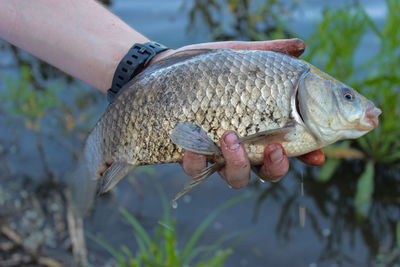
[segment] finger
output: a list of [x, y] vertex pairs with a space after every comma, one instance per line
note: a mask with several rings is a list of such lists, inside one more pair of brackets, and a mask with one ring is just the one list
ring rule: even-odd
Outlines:
[[183, 47], [178, 50], [184, 49], [184, 50], [188, 49], [211, 48], [226, 48], [242, 50], [259, 50], [280, 51], [284, 51], [291, 55], [291, 56], [298, 57], [305, 51], [305, 43], [299, 39], [295, 38], [293, 39], [286, 39], [266, 41], [234, 41], [216, 42], [196, 44]]
[[277, 182], [288, 172], [289, 168], [289, 163], [288, 158], [283, 148], [280, 144], [269, 144], [264, 150], [264, 164], [256, 170], [254, 167], [255, 172], [264, 180], [273, 182]]
[[321, 149], [317, 149], [319, 150], [316, 150], [298, 157], [298, 159], [307, 164], [315, 166], [319, 166], [323, 164], [325, 160], [325, 156], [323, 151]]
[[206, 160], [206, 156], [189, 151], [185, 150], [182, 162], [182, 165], [181, 163], [183, 169], [186, 174], [193, 178], [194, 177], [200, 173], [207, 165]]
[[238, 143], [238, 137], [234, 131], [228, 131], [224, 133], [221, 139], [221, 150], [223, 154], [226, 164], [224, 168], [220, 172], [220, 174], [227, 183], [232, 187], [236, 189], [242, 188], [248, 184], [250, 177], [250, 163], [243, 145]]

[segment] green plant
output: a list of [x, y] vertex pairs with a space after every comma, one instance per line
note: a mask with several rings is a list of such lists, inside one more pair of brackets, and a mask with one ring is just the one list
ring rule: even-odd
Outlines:
[[[376, 25], [362, 7], [358, 5], [336, 10], [330, 9], [324, 12], [322, 21], [307, 41], [309, 53], [307, 55], [307, 59], [340, 80], [345, 81], [368, 98], [373, 99], [376, 105], [382, 109], [382, 114], [380, 118], [380, 126], [369, 134], [357, 140], [345, 143], [345, 147], [341, 146], [332, 147], [327, 149], [328, 160], [318, 176], [321, 181], [327, 181], [332, 177], [342, 158], [358, 158], [365, 162], [365, 169], [359, 179], [355, 196], [355, 203], [356, 211], [360, 218], [367, 216], [373, 195], [374, 187], [374, 164], [394, 164], [400, 160], [400, 145], [398, 141], [400, 130], [400, 110], [398, 104], [400, 100], [400, 52], [397, 48], [400, 44], [400, 34], [397, 29], [399, 22], [400, 0], [386, 0], [388, 14], [382, 26]], [[380, 49], [374, 53], [363, 55], [362, 62], [356, 62], [356, 53], [361, 51], [361, 42], [367, 37], [379, 41]], [[350, 149], [358, 155], [353, 157], [354, 153], [345, 153]], [[342, 157], [335, 156], [328, 158], [332, 154], [342, 154]]]
[[207, 26], [214, 40], [229, 40], [233, 39], [250, 40], [258, 40], [286, 38], [292, 35], [284, 25], [290, 16], [290, 10], [297, 6], [297, 1], [286, 2], [277, 0], [266, 0], [262, 1], [252, 0], [197, 0], [192, 2], [189, 12], [189, 25], [188, 29], [192, 29], [197, 21], [197, 19], [201, 19], [203, 25]]
[[176, 220], [171, 217], [171, 205], [163, 198], [164, 213], [157, 225], [152, 236], [146, 231], [137, 219], [124, 209], [119, 210], [132, 227], [138, 248], [138, 250], [134, 253], [124, 245], [118, 250], [102, 239], [88, 233], [89, 238], [95, 241], [110, 253], [118, 262], [119, 266], [129, 266], [133, 267], [146, 266], [152, 267], [157, 266], [170, 267], [179, 266], [195, 266], [199, 267], [204, 266], [223, 266], [227, 258], [232, 252], [232, 248], [222, 249], [221, 246], [228, 240], [232, 239], [233, 235], [225, 236], [221, 237], [218, 241], [211, 245], [196, 246], [200, 238], [206, 229], [210, 224], [222, 211], [243, 200], [249, 197], [251, 194], [245, 194], [238, 197], [230, 199], [218, 207], [209, 214], [196, 229], [187, 241], [185, 245], [181, 250], [178, 246]]
[[399, 267], [400, 265], [400, 221], [398, 221], [396, 225], [396, 236], [397, 246], [394, 247], [390, 249], [381, 249], [381, 251], [376, 257], [376, 266], [381, 267], [391, 266], [392, 267]]
[[[400, 98], [400, 52], [397, 48], [400, 44], [400, 34], [397, 29], [400, 19], [397, 15], [400, 11], [400, 0], [387, 0], [386, 5], [389, 13], [382, 27], [376, 25], [360, 5], [353, 8], [336, 10], [327, 10], [324, 14], [323, 20], [313, 35], [307, 41], [309, 48], [308, 59], [340, 80], [344, 80], [363, 94], [374, 101], [383, 111], [378, 128], [362, 138], [356, 141], [359, 148], [364, 152], [365, 156], [377, 162], [392, 163], [400, 160], [400, 145], [397, 141], [400, 131], [400, 109], [398, 105]], [[368, 33], [370, 39], [376, 39], [379, 43], [380, 51], [363, 56], [362, 64], [356, 64], [355, 54], [360, 47], [361, 41]]]
[[0, 96], [2, 100], [2, 109], [11, 117], [20, 117], [24, 119], [25, 124], [28, 129], [33, 129], [38, 131], [40, 126], [38, 121], [49, 111], [61, 103], [56, 95], [56, 94], [60, 87], [60, 86], [54, 84], [50, 86], [45, 90], [39, 90], [33, 85], [32, 80], [33, 78], [28, 66], [22, 65], [20, 69], [19, 79], [15, 79], [5, 75], [5, 84], [7, 89], [5, 92], [1, 92]]

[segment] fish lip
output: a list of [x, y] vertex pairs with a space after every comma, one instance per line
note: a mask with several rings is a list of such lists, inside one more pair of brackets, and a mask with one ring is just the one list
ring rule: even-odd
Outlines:
[[382, 112], [379, 108], [375, 107], [373, 103], [370, 101], [368, 101], [365, 115], [365, 120], [368, 125], [369, 125], [371, 130], [376, 128], [379, 124], [379, 120], [378, 118], [379, 116]]

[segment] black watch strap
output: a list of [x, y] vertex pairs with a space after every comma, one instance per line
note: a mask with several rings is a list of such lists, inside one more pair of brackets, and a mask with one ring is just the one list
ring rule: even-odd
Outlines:
[[149, 43], [142, 44], [138, 43], [134, 44], [118, 65], [114, 75], [111, 88], [107, 92], [107, 99], [111, 104], [115, 97], [124, 85], [145, 68], [150, 61], [156, 54], [160, 52], [169, 49], [166, 47], [158, 43], [154, 42], [147, 42]]

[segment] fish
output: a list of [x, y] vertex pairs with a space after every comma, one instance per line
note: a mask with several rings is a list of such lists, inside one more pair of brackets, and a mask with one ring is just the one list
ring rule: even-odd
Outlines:
[[244, 146], [252, 165], [262, 165], [264, 147], [271, 143], [280, 143], [289, 157], [295, 157], [323, 147], [340, 140], [357, 138], [376, 128], [381, 111], [369, 100], [352, 88], [337, 80], [305, 61], [280, 52], [252, 50], [210, 49], [195, 49], [176, 53], [152, 65], [132, 79], [116, 97], [88, 135], [74, 177], [72, 197], [77, 206], [84, 212], [93, 204], [96, 194], [102, 194], [110, 190], [134, 167], [151, 164], [175, 163], [182, 161], [184, 149], [205, 155], [211, 164], [177, 195], [175, 200], [225, 165], [219, 146], [219, 139], [226, 130], [233, 130], [240, 136], [239, 140]]

